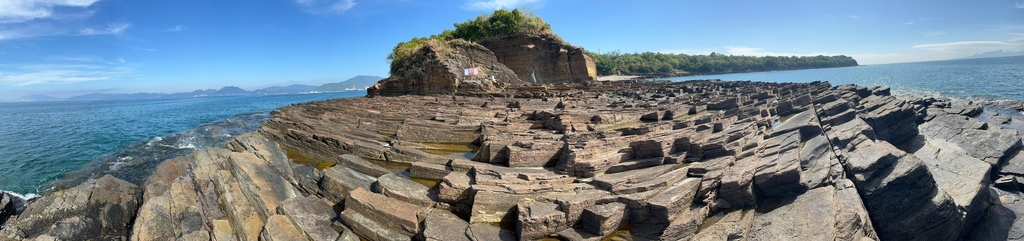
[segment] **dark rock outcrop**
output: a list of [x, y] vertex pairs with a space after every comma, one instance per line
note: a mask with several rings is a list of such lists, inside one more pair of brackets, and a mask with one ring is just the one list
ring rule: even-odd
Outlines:
[[140, 203], [140, 191], [137, 185], [107, 175], [100, 178], [92, 179], [74, 187], [52, 193], [31, 203], [16, 220], [8, 222], [0, 232], [0, 239], [9, 240], [122, 240], [128, 238], [128, 229], [136, 215], [136, 211]]

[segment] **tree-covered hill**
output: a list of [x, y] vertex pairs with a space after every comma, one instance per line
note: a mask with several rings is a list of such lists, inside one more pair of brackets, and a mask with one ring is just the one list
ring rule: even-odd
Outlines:
[[599, 75], [632, 75], [655, 76], [670, 76], [704, 74], [715, 74], [749, 72], [804, 69], [858, 66], [857, 61], [850, 57], [844, 55], [832, 56], [766, 56], [762, 57], [729, 55], [714, 53], [706, 55], [669, 54], [649, 52], [624, 54], [615, 51], [608, 53], [590, 53], [595, 60]]

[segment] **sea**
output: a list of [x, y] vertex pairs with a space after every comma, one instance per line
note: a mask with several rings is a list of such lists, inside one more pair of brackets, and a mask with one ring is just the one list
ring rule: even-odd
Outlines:
[[[134, 183], [141, 183], [160, 162], [206, 147], [219, 147], [237, 135], [257, 130], [262, 123], [270, 118], [270, 111], [292, 104], [328, 99], [364, 96], [366, 91], [332, 93], [141, 100], [8, 103], [0, 103], [0, 189], [31, 196], [74, 185], [90, 177], [110, 174]], [[1024, 56], [1012, 57], [873, 65], [839, 68], [713, 75], [667, 78], [678, 81], [699, 79], [744, 80], [775, 82], [797, 82], [827, 81], [834, 85], [850, 84], [891, 86], [894, 94], [917, 94], [953, 98], [978, 98], [1024, 100]]]
[[878, 85], [891, 87], [894, 94], [914, 94], [964, 99], [977, 98], [1024, 100], [1024, 56], [970, 59], [873, 65], [837, 68], [745, 73], [678, 77], [666, 79], [680, 81], [684, 80], [717, 79], [733, 81], [740, 80], [803, 83], [817, 81], [827, 81], [833, 85], [854, 84], [866, 86]]
[[262, 122], [271, 119], [270, 111], [293, 104], [338, 98], [365, 96], [365, 91], [270, 95], [206, 97], [171, 99], [0, 103], [0, 189], [28, 197], [71, 186], [93, 177], [110, 174], [134, 183], [142, 183], [151, 171], [164, 160], [185, 155], [198, 149], [222, 146], [237, 135], [257, 130]]

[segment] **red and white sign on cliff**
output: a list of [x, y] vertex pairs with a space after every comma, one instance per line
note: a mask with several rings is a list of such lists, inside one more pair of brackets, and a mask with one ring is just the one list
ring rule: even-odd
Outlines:
[[478, 68], [468, 68], [464, 69], [464, 75], [469, 76], [475, 76], [479, 74], [480, 73]]

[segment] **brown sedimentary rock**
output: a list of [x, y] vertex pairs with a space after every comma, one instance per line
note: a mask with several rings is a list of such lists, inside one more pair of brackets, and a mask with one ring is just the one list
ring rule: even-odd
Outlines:
[[[131, 232], [111, 215], [99, 236], [137, 240], [244, 240], [273, 239], [346, 240], [527, 240], [556, 237], [568, 240], [632, 239], [637, 240], [897, 240], [1016, 239], [1023, 214], [1024, 162], [1020, 133], [978, 116], [993, 116], [983, 108], [934, 100], [891, 96], [885, 87], [833, 86], [823, 82], [797, 84], [736, 81], [690, 81], [686, 82], [591, 82], [509, 86], [499, 93], [478, 92], [428, 96], [410, 95], [330, 100], [281, 108], [257, 133], [239, 136], [224, 148], [210, 148], [164, 162], [145, 183], [136, 214], [121, 213], [132, 217]], [[113, 210], [133, 200], [109, 192], [131, 187], [103, 177], [103, 185], [92, 184], [61, 191], [31, 203], [26, 212], [13, 215], [0, 232], [7, 239], [42, 239], [82, 233], [72, 227], [50, 224], [96, 224], [81, 214], [99, 213], [100, 206]], [[67, 195], [81, 196], [90, 189], [93, 197], [121, 197], [78, 207], [47, 219], [42, 215], [72, 203]]]

